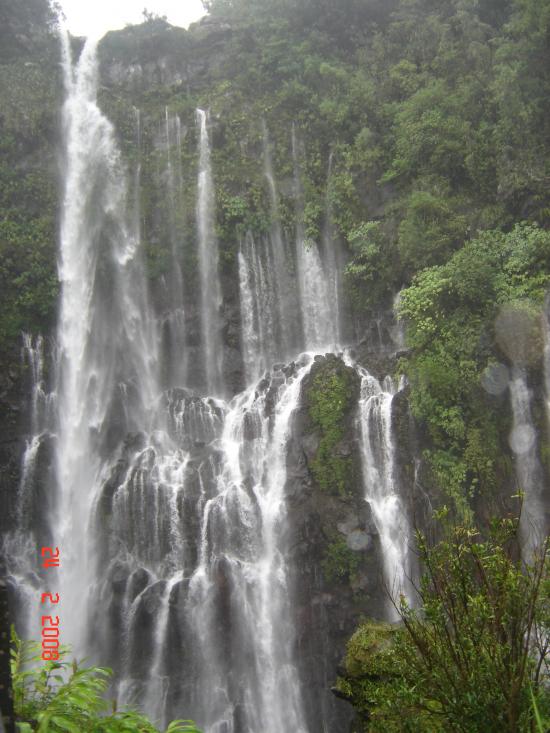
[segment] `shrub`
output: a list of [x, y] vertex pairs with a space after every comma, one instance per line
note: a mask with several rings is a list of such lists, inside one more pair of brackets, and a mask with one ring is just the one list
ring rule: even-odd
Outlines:
[[[45, 662], [36, 666], [41, 661], [39, 644], [31, 641], [21, 641], [12, 627], [11, 669], [17, 730], [21, 733], [159, 733], [158, 729], [143, 715], [134, 711], [116, 711], [116, 701], [112, 705], [113, 710], [110, 715], [103, 714], [110, 705], [104, 696], [112, 674], [111, 669], [100, 667], [80, 668], [74, 659], [71, 663], [66, 659], [70, 651], [66, 648], [62, 650], [59, 661]], [[201, 733], [191, 721], [178, 720], [169, 724], [165, 733]]]
[[494, 522], [487, 538], [482, 538], [477, 530], [466, 527], [451, 528], [445, 539], [431, 548], [423, 535], [418, 535], [418, 546], [425, 573], [418, 589], [419, 605], [415, 609], [402, 598], [398, 609], [402, 624], [393, 628], [370, 622], [359, 629], [348, 644], [345, 676], [338, 682], [337, 693], [350, 700], [361, 714], [365, 730], [377, 732], [402, 731], [460, 733], [516, 733], [533, 730], [536, 714], [541, 719], [549, 704], [548, 681], [549, 604], [548, 541], [529, 565], [520, 559], [517, 540], [518, 520], [505, 519]]

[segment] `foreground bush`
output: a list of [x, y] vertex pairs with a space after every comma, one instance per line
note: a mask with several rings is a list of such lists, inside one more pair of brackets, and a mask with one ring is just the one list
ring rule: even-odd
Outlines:
[[517, 733], [547, 730], [543, 717], [549, 706], [548, 671], [550, 584], [547, 564], [548, 542], [529, 566], [519, 560], [516, 521], [505, 520], [495, 523], [487, 539], [482, 539], [477, 531], [469, 528], [453, 528], [447, 539], [430, 548], [423, 536], [418, 537], [419, 552], [425, 574], [418, 589], [419, 606], [413, 609], [403, 598], [398, 608], [402, 623], [395, 626], [370, 622], [360, 627], [348, 644], [345, 673], [337, 684], [337, 694], [349, 700], [357, 709], [361, 720], [359, 730], [389, 733], [396, 731], [420, 733]]
[[[112, 674], [110, 669], [99, 667], [79, 668], [76, 662], [65, 661], [69, 650], [63, 651], [58, 662], [42, 662], [38, 643], [20, 640], [12, 629], [11, 671], [12, 675], [16, 726], [19, 733], [161, 733], [145, 716], [133, 711], [116, 711], [116, 705], [112, 703], [113, 712], [109, 715], [104, 714], [110, 704], [104, 696]], [[164, 733], [201, 733], [191, 721], [178, 720], [171, 722]]]

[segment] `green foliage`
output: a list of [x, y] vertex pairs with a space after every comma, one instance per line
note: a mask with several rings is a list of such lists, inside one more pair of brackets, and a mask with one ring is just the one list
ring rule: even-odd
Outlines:
[[0, 64], [3, 59], [12, 59], [16, 56], [25, 56], [33, 46], [40, 45], [42, 51], [48, 44], [48, 34], [56, 27], [60, 10], [60, 4], [47, 0], [17, 0], [16, 4], [9, 0], [0, 0]]
[[398, 247], [402, 263], [407, 272], [413, 272], [446, 260], [463, 241], [467, 225], [465, 217], [452, 210], [454, 202], [448, 197], [426, 191], [415, 191], [408, 197], [405, 213], [398, 230]]
[[[357, 713], [364, 723], [364, 729], [367, 730], [367, 721], [372, 720], [371, 730], [378, 731], [376, 712], [394, 695], [399, 673], [399, 661], [396, 657], [394, 646], [394, 637], [400, 633], [398, 628], [389, 624], [373, 621], [365, 621], [356, 631], [347, 644], [345, 663], [345, 676], [338, 678], [336, 688], [339, 694], [351, 702]], [[384, 724], [388, 733], [404, 730], [394, 721], [390, 722], [385, 715]]]
[[[51, 119], [52, 109], [52, 97], [55, 98], [56, 90], [55, 78], [48, 67], [41, 66], [38, 62], [24, 62], [18, 61], [10, 63], [0, 64], [0, 89], [2, 93], [3, 121], [4, 128], [21, 139], [31, 141], [47, 129]], [[3, 140], [3, 152], [9, 151], [9, 141]]]
[[494, 353], [513, 363], [537, 363], [542, 352], [540, 336], [540, 316], [544, 295], [550, 279], [550, 233], [534, 225], [522, 224], [507, 234], [496, 231], [485, 232], [458, 251], [446, 264], [424, 270], [403, 293], [399, 312], [407, 325], [408, 341], [413, 350], [403, 365], [412, 383], [411, 403], [414, 414], [427, 428], [433, 448], [428, 455], [437, 483], [461, 505], [460, 513], [467, 516], [467, 505], [464, 500], [472, 497], [480, 485], [492, 491], [506, 470], [502, 457], [509, 422], [499, 411], [499, 406], [482, 388], [481, 378], [484, 370], [494, 359]]
[[[409, 97], [399, 108], [396, 118], [394, 157], [391, 167], [384, 175], [383, 180], [391, 180], [398, 177], [417, 178], [421, 172], [447, 176], [452, 180], [461, 179], [464, 173], [465, 140], [469, 138], [470, 124], [464, 117], [464, 111], [461, 107], [463, 100], [447, 86], [443, 79], [433, 79]], [[391, 67], [390, 76], [394, 84], [396, 67]], [[415, 82], [409, 82], [409, 88], [416, 86]], [[410, 72], [412, 67], [405, 67]]]
[[310, 419], [320, 435], [320, 440], [316, 455], [311, 464], [313, 474], [320, 487], [327, 492], [343, 495], [349, 494], [353, 479], [353, 466], [351, 458], [340, 454], [339, 445], [345, 435], [346, 427], [346, 420], [349, 416], [353, 407], [353, 399], [356, 393], [355, 374], [353, 370], [345, 366], [333, 356], [312, 371], [313, 377], [308, 389], [307, 395]]
[[344, 538], [339, 538], [330, 542], [327, 548], [322, 563], [322, 568], [326, 578], [332, 582], [350, 583], [361, 567], [361, 555], [349, 548]]
[[422, 536], [417, 537], [420, 557], [426, 573], [418, 590], [420, 606], [413, 608], [402, 599], [398, 609], [402, 624], [394, 627], [369, 622], [359, 628], [348, 644], [344, 677], [338, 681], [338, 690], [356, 707], [368, 732], [405, 731], [421, 733], [489, 733], [501, 731], [520, 733], [533, 730], [537, 710], [546, 710], [549, 700], [547, 687], [548, 639], [548, 569], [546, 544], [528, 567], [517, 556], [517, 520], [501, 520], [493, 523], [488, 537], [482, 538], [475, 529], [450, 528], [445, 539], [431, 548]]
[[380, 221], [363, 222], [350, 231], [347, 238], [354, 256], [352, 262], [346, 267], [345, 274], [353, 299], [359, 306], [380, 304], [383, 300], [390, 284], [395, 280], [398, 269], [397, 254], [392, 260], [391, 253], [392, 244], [385, 235]]
[[359, 29], [375, 23], [383, 23], [395, 6], [396, 2], [383, 2], [379, 0], [341, 0], [337, 4], [321, 0], [203, 0], [204, 5], [212, 15], [239, 21], [254, 19], [277, 18], [289, 19], [300, 28], [312, 28], [318, 32], [330, 33], [334, 39], [347, 46], [353, 45], [360, 33]]
[[533, 692], [532, 687], [529, 688], [531, 699], [532, 708], [536, 723], [536, 727], [537, 733], [543, 733], [547, 730], [548, 724], [547, 720], [545, 724], [543, 721], [536, 698]]
[[[212, 0], [205, 4], [215, 21], [230, 23], [231, 31], [224, 31], [222, 51], [207, 64], [197, 89], [160, 87], [140, 95], [120, 90], [128, 110], [137, 103], [144, 112], [143, 138], [152, 146], [166, 105], [179, 114], [185, 127], [193, 128], [194, 106], [211, 109], [214, 174], [218, 216], [217, 229], [226, 264], [230, 266], [240, 238], [248, 229], [263, 234], [273, 225], [261, 158], [262, 120], [268, 126], [280, 199], [280, 225], [293, 237], [295, 209], [292, 186], [291, 130], [293, 125], [299, 142], [304, 209], [302, 224], [308, 239], [318, 241], [328, 202], [335, 229], [351, 246], [351, 260], [347, 269], [348, 290], [357, 310], [378, 311], [403, 283], [409, 283], [423, 268], [447, 262], [479, 229], [510, 226], [524, 209], [529, 219], [542, 221], [543, 187], [539, 186], [535, 203], [532, 187], [518, 184], [503, 200], [502, 192], [511, 186], [504, 173], [512, 132], [519, 140], [525, 134], [518, 112], [504, 109], [514, 53], [521, 51], [523, 69], [517, 84], [523, 118], [529, 117], [530, 150], [543, 149], [541, 132], [549, 118], [542, 63], [532, 70], [533, 58], [546, 57], [545, 13], [527, 3], [451, 0], [443, 3], [353, 0], [335, 4], [320, 0]], [[105, 38], [100, 51], [111, 62], [129, 63], [137, 55], [145, 64], [161, 51], [178, 64], [186, 64], [211, 45], [207, 26], [188, 34], [147, 23]], [[194, 211], [196, 140], [188, 134], [181, 153], [186, 179], [182, 208]], [[143, 207], [144, 235], [150, 249], [158, 249], [158, 225], [152, 212], [163, 205], [150, 192]], [[530, 70], [538, 75], [539, 87], [531, 86], [533, 100], [527, 100], [520, 88]], [[539, 182], [547, 179], [543, 154], [535, 164]], [[156, 255], [149, 258], [156, 276], [166, 273]], [[146, 180], [149, 161], [143, 160], [142, 180]], [[192, 233], [192, 214], [183, 229]], [[195, 280], [191, 275], [188, 286], [192, 290]], [[327, 181], [331, 153], [331, 176]]]
[[59, 79], [57, 42], [52, 32], [56, 17], [47, 2], [22, 0], [8, 12], [0, 3], [0, 20], [6, 14], [6, 25], [0, 22], [2, 33], [8, 28], [17, 28], [17, 36], [6, 45], [12, 50], [5, 56], [3, 43], [0, 58], [0, 97], [2, 101], [2, 112], [0, 116], [0, 307], [2, 311], [0, 322], [0, 359], [11, 358], [10, 349], [17, 343], [21, 329], [30, 332], [46, 329], [51, 322], [58, 289], [55, 268], [56, 201], [55, 168], [53, 157], [52, 132], [58, 109], [56, 103]]
[[[365, 68], [361, 85], [369, 120], [352, 145], [348, 136], [345, 146], [354, 153], [347, 158], [346, 168], [352, 173], [355, 186], [364, 188], [366, 209], [372, 200], [389, 245], [381, 248], [377, 263], [381, 273], [374, 298], [369, 295], [375, 270], [364, 249], [354, 249], [349, 272], [353, 293], [364, 291], [363, 299], [355, 299], [370, 311], [379, 307], [379, 294], [388, 299], [395, 283], [407, 282], [427, 266], [445, 263], [477, 230], [508, 226], [522, 217], [540, 223], [548, 222], [548, 159], [549, 81], [548, 2], [468, 3], [453, 0], [438, 4], [425, 2], [399, 3], [399, 9], [357, 54]], [[395, 195], [381, 207], [371, 180], [377, 178], [379, 188], [391, 183]], [[360, 225], [357, 219], [346, 224], [347, 237]], [[367, 140], [369, 155], [364, 153]]]
[[550, 57], [550, 3], [546, 0], [527, 0], [513, 4], [514, 12], [496, 54], [496, 71], [493, 90], [499, 113], [495, 131], [497, 143], [497, 172], [500, 192], [507, 204], [517, 215], [524, 216], [527, 210], [532, 218], [542, 223], [550, 222], [550, 211], [547, 186], [550, 162], [550, 121], [548, 113], [550, 94], [550, 77], [547, 70]]
[[[110, 706], [104, 696], [112, 673], [110, 669], [99, 667], [79, 668], [76, 662], [67, 661], [69, 650], [65, 648], [61, 650], [59, 661], [41, 662], [41, 646], [36, 642], [20, 640], [12, 626], [11, 671], [13, 683], [14, 706], [18, 729], [20, 733], [110, 733], [159, 733], [158, 729], [144, 716], [134, 711], [116, 711], [116, 703], [112, 704], [113, 712], [109, 716], [103, 713]], [[169, 723], [165, 733], [201, 733], [192, 722], [180, 720]]]

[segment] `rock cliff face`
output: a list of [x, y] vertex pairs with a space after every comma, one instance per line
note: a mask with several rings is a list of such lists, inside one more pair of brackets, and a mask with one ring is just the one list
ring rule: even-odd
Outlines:
[[16, 491], [19, 481], [21, 454], [22, 456], [23, 437], [28, 431], [21, 416], [27, 402], [24, 387], [24, 381], [13, 366], [10, 371], [3, 374], [0, 394], [2, 418], [0, 425], [0, 503], [1, 509], [0, 514], [1, 530], [3, 534], [13, 525], [16, 497]]
[[[346, 705], [337, 702], [330, 693], [335, 670], [340, 660], [345, 643], [362, 613], [376, 616], [384, 613], [383, 586], [380, 570], [380, 546], [377, 532], [364, 497], [355, 424], [360, 382], [358, 375], [334, 356], [318, 357], [304, 388], [302, 406], [296, 417], [289, 455], [289, 502], [291, 521], [291, 549], [296, 591], [296, 618], [298, 637], [298, 652], [312, 729], [322, 729], [323, 723], [331, 730], [344, 730], [351, 711]], [[331, 473], [329, 465], [323, 465], [319, 471], [312, 471], [324, 436], [311, 417], [311, 404], [315, 390], [334, 377], [342, 379], [345, 372], [351, 381], [338, 442], [332, 448], [330, 458], [349, 463], [348, 479], [344, 493], [330, 483]], [[323, 488], [314, 476], [330, 479]]]
[[189, 31], [170, 26], [161, 20], [154, 20], [139, 28], [133, 27], [123, 31], [109, 33], [102, 42], [101, 61], [101, 72], [105, 84], [121, 89], [125, 89], [135, 95], [162, 88], [182, 89], [187, 94], [202, 88], [216, 78], [221, 79], [226, 78], [227, 45], [234, 34], [229, 24], [217, 22], [206, 17], [201, 21], [191, 26]]

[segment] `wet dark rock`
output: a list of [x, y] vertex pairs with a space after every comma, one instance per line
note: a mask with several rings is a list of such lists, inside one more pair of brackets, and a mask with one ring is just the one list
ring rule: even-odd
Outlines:
[[225, 382], [229, 390], [230, 394], [235, 394], [243, 388], [244, 384], [244, 369], [242, 357], [240, 350], [231, 346], [225, 346], [224, 351], [224, 372]]
[[135, 602], [137, 606], [132, 621], [131, 631], [136, 641], [131, 646], [130, 662], [133, 674], [137, 679], [147, 680], [150, 670], [151, 661], [154, 653], [155, 641], [154, 637], [155, 619], [160, 609], [166, 583], [165, 581], [158, 581], [148, 587]]
[[124, 562], [117, 561], [112, 566], [108, 574], [108, 578], [113, 594], [120, 596], [125, 593], [128, 577], [128, 569]]
[[[13, 518], [15, 510], [16, 491], [20, 478], [20, 460], [24, 445], [24, 437], [28, 429], [26, 404], [28, 399], [27, 381], [25, 371], [12, 369], [0, 368], [0, 524], [0, 530], [5, 533], [13, 524]], [[18, 354], [11, 354], [7, 363], [18, 364]]]
[[[336, 676], [335, 670], [343, 655], [346, 641], [355, 629], [362, 615], [381, 616], [384, 611], [379, 542], [373, 524], [369, 507], [364, 499], [357, 447], [355, 423], [359, 384], [359, 378], [353, 370], [353, 407], [345, 412], [342, 439], [335, 445], [338, 456], [355, 461], [354, 480], [345, 496], [332, 495], [321, 488], [312, 477], [309, 467], [318, 449], [321, 436], [313, 424], [309, 412], [308, 391], [318, 369], [338, 372], [349, 369], [335, 355], [318, 356], [308, 378], [304, 380], [302, 406], [295, 415], [287, 463], [287, 493], [291, 523], [289, 541], [295, 598], [295, 617], [297, 628], [298, 659], [304, 684], [306, 711], [313, 730], [322, 730], [324, 724], [331, 731], [346, 731], [352, 716], [351, 706], [336, 699], [330, 692], [330, 685]], [[326, 576], [324, 562], [330, 547], [340, 536], [348, 543], [351, 552], [360, 554], [362, 571], [348, 584]]]
[[315, 433], [310, 433], [303, 436], [301, 443], [301, 447], [308, 462], [311, 462], [314, 458], [316, 454], [319, 447], [320, 439], [319, 435]]
[[148, 585], [151, 581], [150, 573], [144, 568], [137, 568], [131, 575], [129, 579], [128, 590], [129, 601], [133, 602], [137, 597]]

